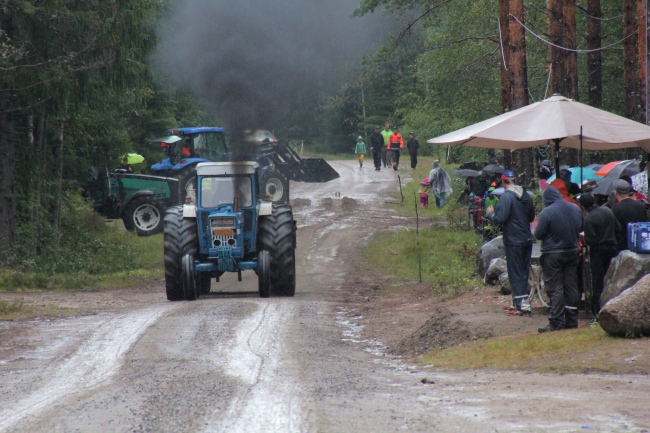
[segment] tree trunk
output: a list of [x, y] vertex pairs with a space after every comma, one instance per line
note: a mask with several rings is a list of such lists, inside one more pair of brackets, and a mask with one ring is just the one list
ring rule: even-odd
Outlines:
[[4, 261], [7, 259], [11, 249], [15, 246], [16, 234], [17, 212], [17, 200], [15, 192], [15, 181], [16, 151], [14, 139], [13, 120], [11, 113], [3, 112], [8, 106], [8, 103], [0, 103], [0, 261]]
[[[563, 45], [564, 17], [564, 0], [547, 0], [547, 6], [548, 12], [547, 16], [548, 30], [548, 34], [550, 42], [559, 46]], [[564, 57], [565, 51], [549, 45], [548, 52], [548, 63], [550, 68], [549, 91], [549, 95], [558, 94], [562, 93], [565, 69], [564, 66]]]
[[624, 80], [625, 98], [624, 113], [627, 118], [634, 119], [638, 118], [636, 109], [637, 105], [636, 94], [637, 89], [636, 82], [636, 70], [637, 61], [636, 57], [637, 51], [637, 36], [634, 34], [637, 29], [636, 10], [636, 0], [623, 0], [623, 36], [625, 39], [623, 43], [624, 69]]
[[[509, 23], [510, 41], [510, 62], [512, 89], [512, 109], [518, 109], [529, 104], [528, 92], [525, 30], [520, 24], [511, 19]], [[512, 165], [520, 180], [529, 185], [533, 178], [532, 152], [530, 148], [514, 151]], [[520, 22], [525, 23], [523, 0], [510, 0], [509, 4], [510, 8], [510, 14], [517, 18]]]
[[[512, 108], [512, 81], [511, 71], [509, 67], [510, 63], [510, 33], [509, 26], [510, 0], [499, 0], [499, 26], [501, 41], [500, 39], [503, 59], [500, 63], [501, 91], [501, 97], [502, 113], [509, 112]], [[512, 168], [512, 152], [504, 150], [504, 166], [508, 168]]]
[[638, 50], [639, 72], [639, 95], [640, 99], [639, 122], [646, 124], [647, 122], [647, 103], [646, 99], [647, 93], [646, 85], [647, 61], [647, 27], [646, 0], [638, 0]]
[[63, 176], [64, 154], [64, 139], [65, 119], [58, 119], [56, 127], [56, 147], [57, 161], [56, 165], [57, 169], [57, 182], [55, 198], [56, 201], [54, 205], [54, 226], [57, 230], [56, 236], [60, 240], [61, 217], [61, 213], [63, 198]]
[[[564, 84], [562, 92], [565, 97], [578, 100], [578, 81], [577, 52], [565, 51], [564, 58]], [[563, 47], [574, 50], [577, 48], [576, 33], [575, 0], [565, 0], [563, 9], [564, 11], [564, 24]]]
[[[594, 107], [602, 108], [602, 55], [601, 51], [595, 51], [588, 54], [588, 104]], [[587, 23], [587, 50], [599, 50], [601, 47], [601, 23], [602, 13], [600, 0], [588, 0], [587, 5], [587, 12], [588, 16]]]

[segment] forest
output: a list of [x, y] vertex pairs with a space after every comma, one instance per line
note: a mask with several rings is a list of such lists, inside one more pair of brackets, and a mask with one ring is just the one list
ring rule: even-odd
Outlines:
[[[181, 80], [170, 74], [164, 60], [171, 57], [155, 52], [161, 41], [174, 40], [176, 32], [160, 32], [176, 2], [148, 0], [71, 1], [0, 0], [0, 260], [1, 266], [30, 270], [79, 246], [73, 240], [81, 234], [83, 223], [73, 209], [83, 205], [79, 190], [94, 167], [118, 166], [120, 155], [134, 150], [154, 162], [161, 156], [145, 142], [174, 126], [233, 125], [232, 106], [245, 106], [255, 100], [265, 100], [266, 113], [246, 118], [247, 127], [272, 129], [280, 138], [305, 145], [307, 151], [330, 154], [351, 153], [355, 137], [387, 122], [400, 126], [402, 132], [415, 131], [419, 142], [558, 93], [641, 122], [646, 122], [647, 5], [645, 0], [526, 0], [364, 0], [344, 12], [354, 30], [364, 29], [362, 19], [375, 16], [392, 23], [383, 34], [369, 28], [376, 47], [349, 60], [327, 56], [344, 50], [339, 39], [327, 46], [320, 37], [301, 40], [292, 35], [274, 39], [265, 31], [260, 37], [283, 42], [281, 47], [268, 47], [287, 68], [276, 68], [274, 78], [259, 73], [260, 56], [223, 56], [233, 62], [233, 76], [248, 75], [264, 85], [232, 88], [225, 77], [208, 100], [201, 86], [207, 79]], [[505, 154], [505, 165], [530, 173], [539, 150], [524, 150]], [[267, 9], [265, 19], [282, 19], [287, 4]], [[483, 155], [453, 151], [453, 160]], [[602, 154], [590, 153], [593, 162], [606, 157]], [[345, 38], [345, 25], [333, 31]], [[295, 24], [295, 35], [308, 30]], [[327, 80], [312, 74], [326, 71]], [[284, 27], [300, 20], [294, 16]]]

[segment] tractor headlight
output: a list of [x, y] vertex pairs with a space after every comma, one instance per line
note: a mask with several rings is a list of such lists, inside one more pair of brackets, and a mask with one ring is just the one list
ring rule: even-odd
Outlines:
[[211, 228], [216, 229], [226, 228], [235, 229], [236, 227], [235, 222], [235, 218], [231, 217], [225, 217], [223, 218], [215, 218], [211, 219]]

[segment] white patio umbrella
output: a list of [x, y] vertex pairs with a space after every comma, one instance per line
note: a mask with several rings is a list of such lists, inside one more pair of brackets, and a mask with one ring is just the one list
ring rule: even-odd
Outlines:
[[426, 143], [445, 145], [455, 145], [512, 150], [539, 146], [551, 142], [556, 144], [556, 169], [559, 168], [558, 146], [571, 148], [593, 150], [604, 150], [637, 147], [643, 148], [646, 152], [650, 152], [650, 127], [623, 117], [572, 100], [559, 95], [554, 95], [549, 98], [429, 140]]

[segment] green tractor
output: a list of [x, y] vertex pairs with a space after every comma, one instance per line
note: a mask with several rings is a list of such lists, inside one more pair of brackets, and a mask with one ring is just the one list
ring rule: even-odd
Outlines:
[[84, 194], [93, 201], [94, 209], [108, 219], [122, 219], [127, 230], [134, 231], [141, 236], [150, 236], [162, 232], [165, 208], [180, 204], [178, 179], [165, 177], [129, 173], [124, 170], [116, 169], [110, 172], [94, 170], [90, 181], [84, 186]]
[[294, 296], [296, 288], [296, 226], [290, 205], [273, 203], [260, 187], [260, 168], [256, 161], [244, 162], [215, 162], [199, 163], [196, 167], [196, 199], [194, 203], [170, 208], [166, 211], [164, 221], [164, 261], [167, 298], [172, 301], [181, 300], [195, 300], [203, 294], [209, 293], [212, 278], [218, 281], [225, 272], [236, 272], [240, 282], [242, 271], [251, 270], [258, 275], [258, 288], [260, 297], [279, 296]]

